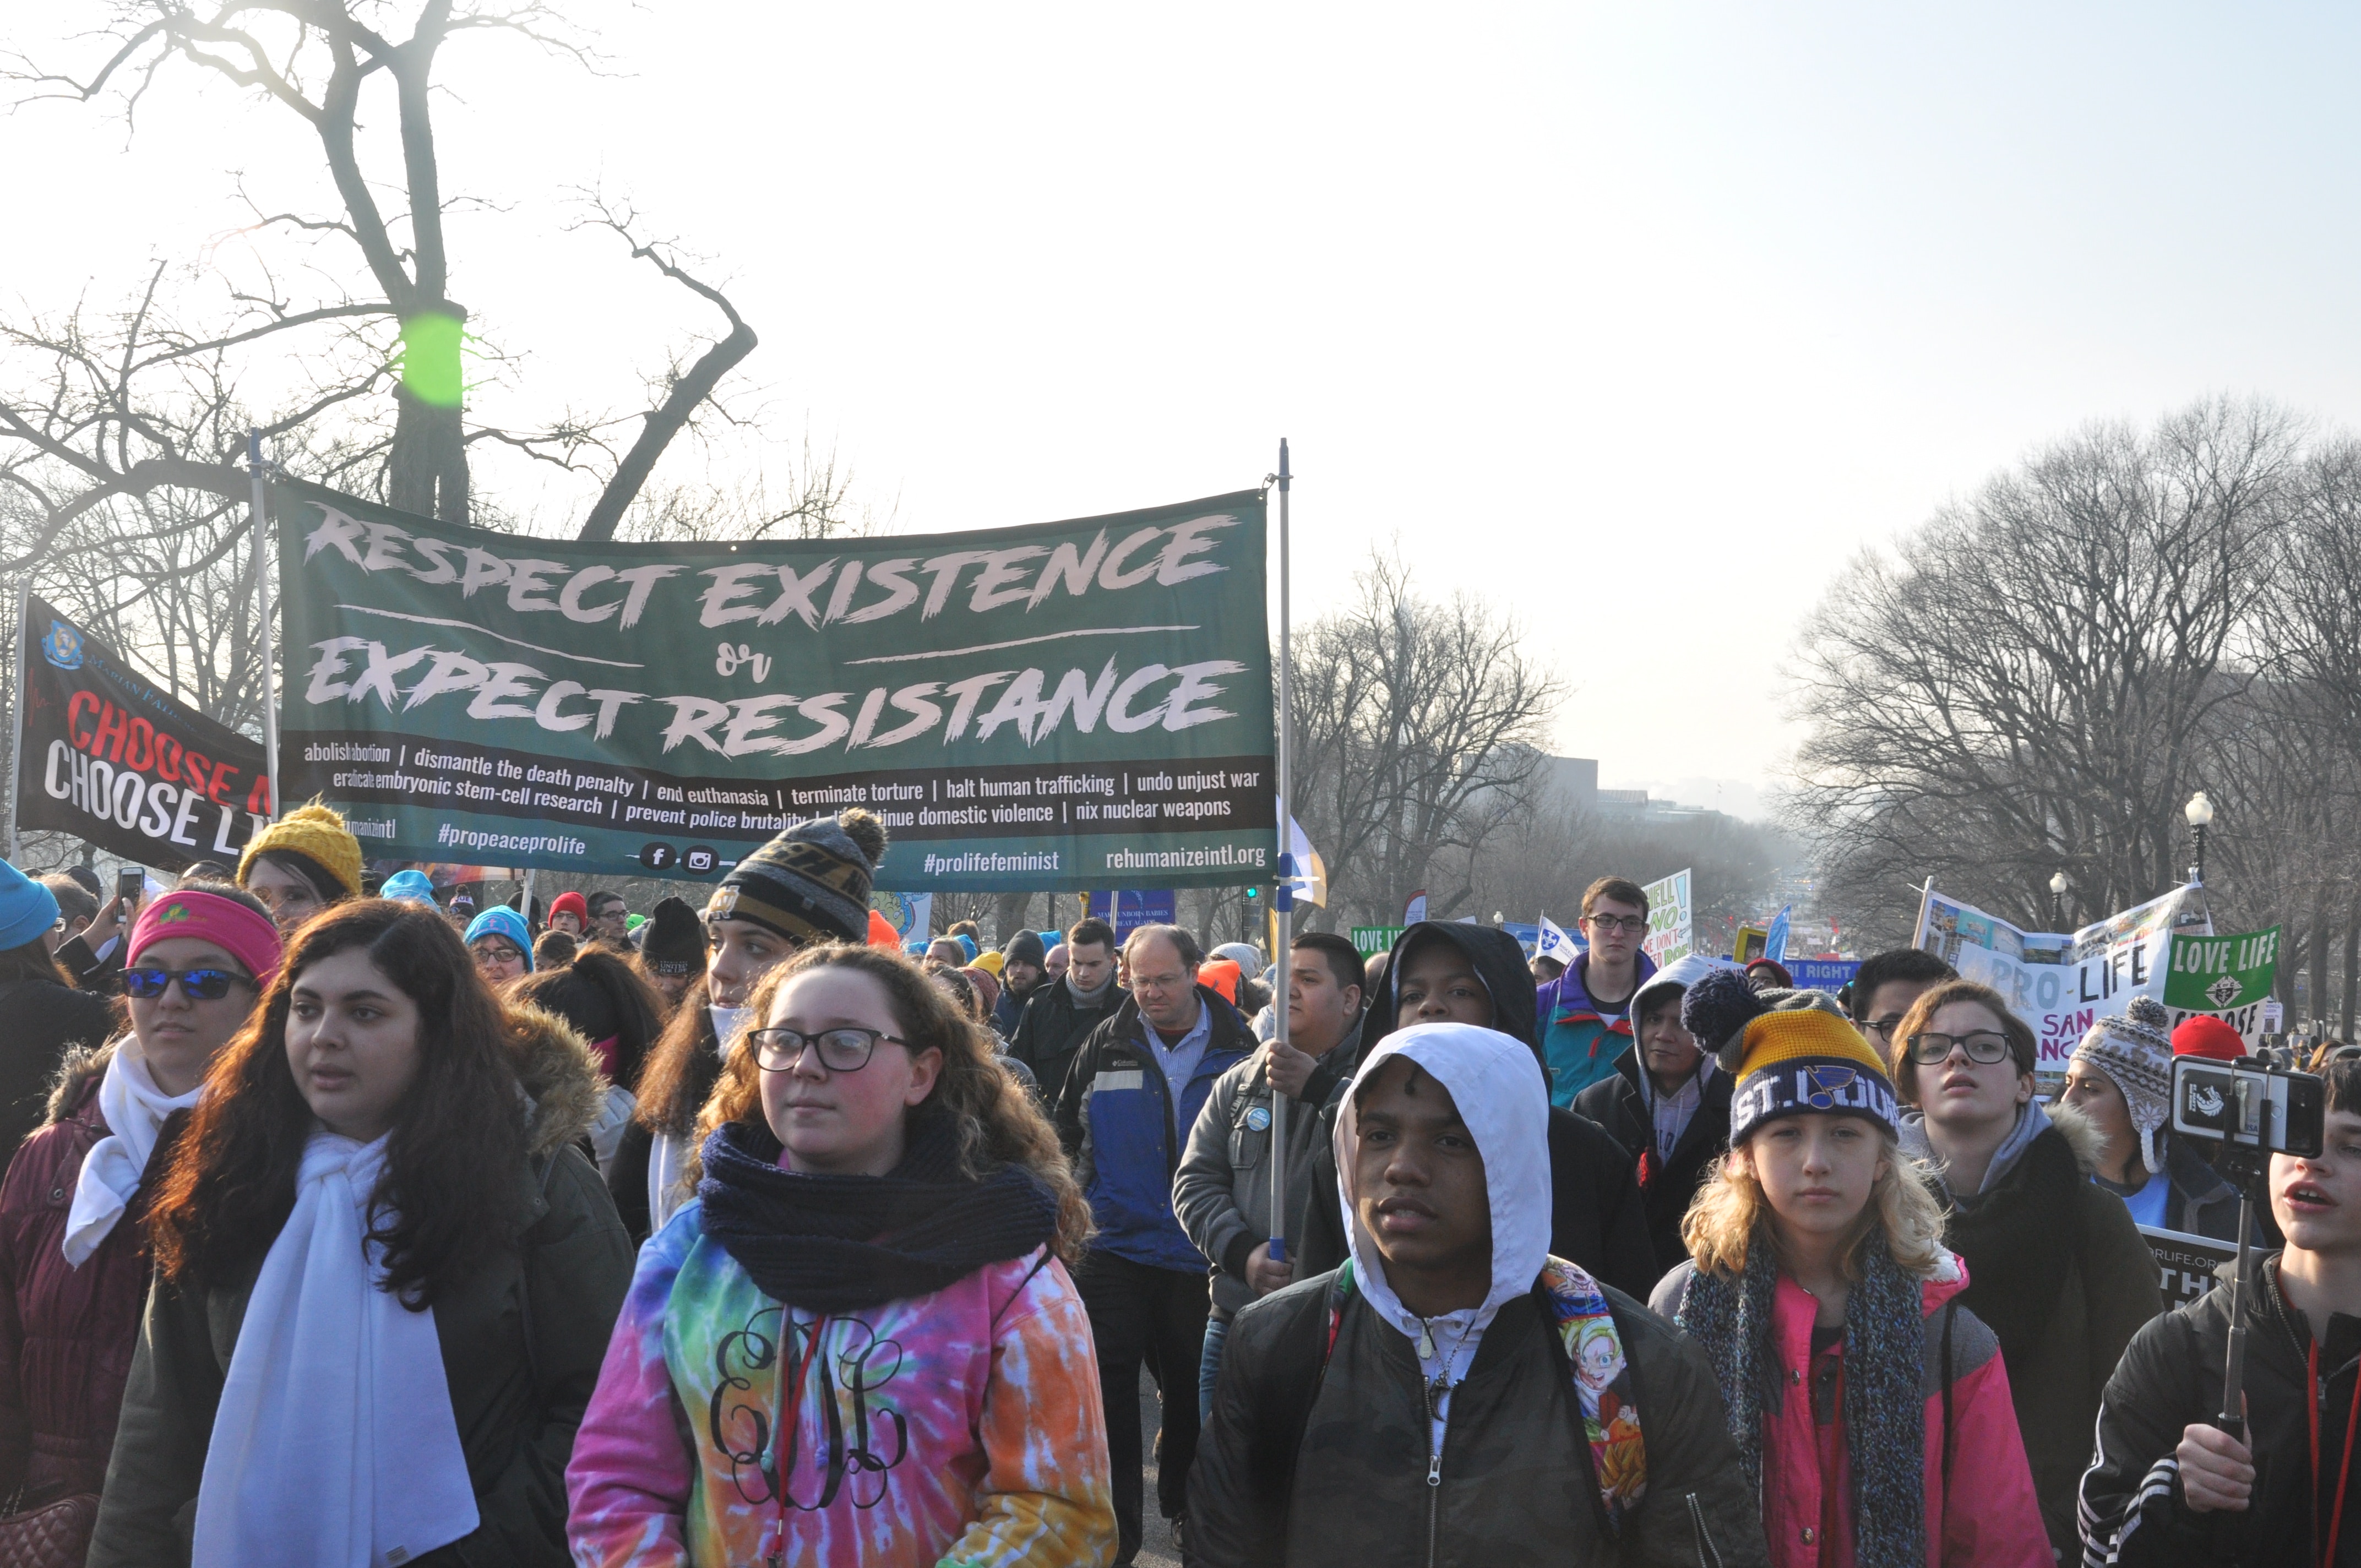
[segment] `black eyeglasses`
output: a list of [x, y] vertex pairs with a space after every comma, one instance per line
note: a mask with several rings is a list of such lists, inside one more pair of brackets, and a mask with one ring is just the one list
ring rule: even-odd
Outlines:
[[822, 1068], [834, 1072], [853, 1072], [866, 1067], [879, 1041], [907, 1045], [903, 1039], [871, 1029], [846, 1026], [809, 1035], [788, 1028], [764, 1028], [747, 1031], [747, 1037], [754, 1048], [758, 1067], [768, 1071], [787, 1071], [800, 1063], [807, 1047], [817, 1049]]
[[1955, 1046], [1964, 1050], [1971, 1063], [1993, 1064], [2008, 1058], [2010, 1051], [2005, 1035], [1992, 1031], [1979, 1031], [1959, 1036], [1925, 1031], [1909, 1036], [1907, 1043], [1911, 1058], [1919, 1065], [1936, 1065], [1947, 1059]]
[[1894, 1014], [1880, 1020], [1870, 1020], [1863, 1023], [1864, 1029], [1881, 1038], [1890, 1041], [1892, 1036], [1902, 1021], [1902, 1014]]
[[1594, 915], [1583, 918], [1597, 931], [1609, 935], [1619, 930], [1637, 935], [1646, 931], [1648, 922], [1645, 916], [1621, 917], [1611, 916]]
[[225, 998], [233, 985], [250, 986], [254, 983], [245, 976], [229, 970], [206, 966], [177, 971], [150, 966], [125, 970], [121, 975], [125, 989], [131, 997], [146, 1000], [161, 996], [171, 982], [178, 980], [187, 999], [209, 1001]]

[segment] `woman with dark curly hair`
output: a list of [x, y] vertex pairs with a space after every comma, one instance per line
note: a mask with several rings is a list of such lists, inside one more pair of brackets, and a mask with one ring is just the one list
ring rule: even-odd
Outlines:
[[504, 1007], [483, 984], [457, 935], [434, 909], [370, 899], [324, 911], [300, 930], [257, 1018], [221, 1052], [159, 1189], [149, 1220], [158, 1274], [144, 1316], [89, 1562], [102, 1567], [184, 1560], [247, 1565], [563, 1562], [561, 1477], [630, 1269], [630, 1249], [594, 1171], [572, 1145], [596, 1113], [598, 1081], [586, 1047], [547, 1014]]
[[1083, 1253], [1091, 1214], [1048, 1122], [994, 1057], [990, 1034], [905, 958], [849, 943], [808, 949], [769, 972], [751, 998], [749, 1024], [700, 1116], [690, 1173], [697, 1193], [645, 1246], [568, 1472], [572, 1546], [577, 1564], [897, 1562], [1063, 1566], [1108, 1563], [1117, 1546], [1105, 1429], [1088, 1321], [1066, 1266]]

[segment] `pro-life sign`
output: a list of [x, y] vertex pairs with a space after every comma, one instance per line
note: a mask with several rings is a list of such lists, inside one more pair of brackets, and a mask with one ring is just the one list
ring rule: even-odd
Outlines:
[[2141, 1226], [2140, 1233], [2148, 1245], [2158, 1269], [2160, 1288], [2167, 1311], [2195, 1302], [2217, 1283], [2214, 1270], [2235, 1256], [2235, 1244], [2157, 1227]]
[[38, 597], [27, 596], [22, 648], [23, 742], [16, 783], [16, 820], [21, 829], [53, 829], [73, 834], [129, 862], [174, 872], [201, 858], [234, 864], [255, 828], [271, 813], [264, 748], [177, 701], [85, 630]]
[[2210, 1014], [2221, 1017], [2237, 1030], [2251, 1049], [2266, 1031], [2264, 1014], [2274, 984], [2283, 927], [2275, 927], [2263, 931], [2220, 937], [2174, 936], [2163, 997], [2175, 1026], [2191, 1015]]

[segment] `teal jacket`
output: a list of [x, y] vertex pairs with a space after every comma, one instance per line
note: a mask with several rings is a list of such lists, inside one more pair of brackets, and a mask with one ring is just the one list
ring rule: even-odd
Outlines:
[[[1611, 1019], [1602, 1014], [1587, 990], [1588, 953], [1584, 951], [1563, 975], [1538, 987], [1537, 1003], [1543, 1025], [1543, 1045], [1554, 1105], [1569, 1108], [1579, 1092], [1613, 1074], [1620, 1058], [1631, 1048], [1634, 1037], [1628, 1002], [1621, 1015]], [[1635, 956], [1636, 976], [1633, 998], [1656, 972], [1656, 965], [1643, 953]]]

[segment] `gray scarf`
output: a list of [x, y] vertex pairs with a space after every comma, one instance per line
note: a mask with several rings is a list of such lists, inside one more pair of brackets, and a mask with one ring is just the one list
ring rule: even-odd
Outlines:
[[[1924, 1330], [1921, 1281], [1897, 1266], [1885, 1245], [1868, 1247], [1866, 1277], [1850, 1293], [1846, 1312], [1843, 1420], [1854, 1495], [1856, 1562], [1860, 1568], [1924, 1568]], [[1729, 1424], [1750, 1490], [1761, 1497], [1763, 1420], [1787, 1398], [1809, 1398], [1806, 1386], [1790, 1384], [1773, 1346], [1776, 1267], [1767, 1238], [1757, 1234], [1741, 1279], [1697, 1271], [1687, 1284], [1675, 1321], [1706, 1350], [1725, 1398]]]
[[1115, 986], [1115, 977], [1114, 969], [1110, 967], [1106, 978], [1096, 991], [1084, 992], [1075, 984], [1070, 969], [1063, 981], [1071, 997], [1077, 1005], [1083, 1008], [1100, 1007], [1104, 1004]]

